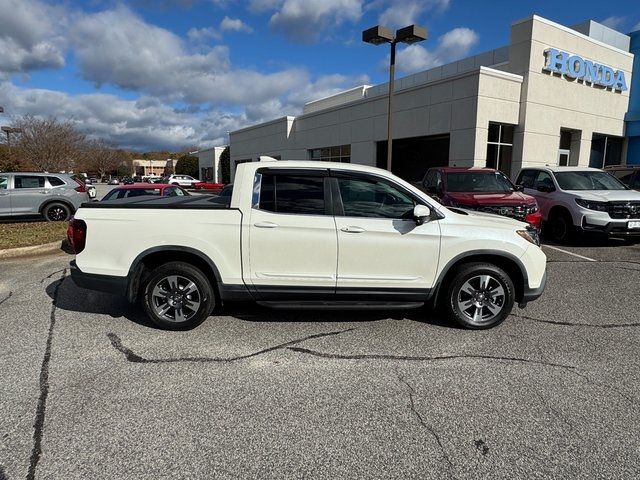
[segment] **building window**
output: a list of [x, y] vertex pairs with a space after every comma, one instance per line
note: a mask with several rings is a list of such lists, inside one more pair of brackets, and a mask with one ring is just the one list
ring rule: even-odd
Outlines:
[[489, 123], [486, 167], [499, 170], [510, 176], [511, 167], [513, 146], [514, 126], [510, 125], [495, 123]]
[[589, 167], [602, 168], [606, 166], [622, 164], [623, 139], [619, 137], [608, 136], [600, 134], [594, 133], [592, 137]]
[[313, 149], [308, 150], [309, 154], [309, 159], [314, 160], [346, 163], [350, 163], [351, 151], [351, 145], [343, 145], [341, 146], [337, 146]]

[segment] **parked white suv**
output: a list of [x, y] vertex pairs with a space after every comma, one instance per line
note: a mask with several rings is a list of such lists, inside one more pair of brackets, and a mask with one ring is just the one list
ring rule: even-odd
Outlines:
[[174, 174], [167, 177], [166, 183], [168, 184], [179, 185], [183, 187], [193, 187], [194, 184], [200, 182], [199, 180], [187, 175], [182, 175]]
[[178, 329], [196, 326], [210, 314], [215, 305], [231, 301], [254, 301], [273, 307], [324, 308], [415, 308], [428, 303], [442, 305], [452, 319], [468, 328], [482, 329], [497, 325], [508, 316], [515, 302], [522, 306], [542, 295], [546, 277], [546, 258], [538, 244], [537, 231], [517, 220], [489, 214], [444, 207], [421, 191], [387, 171], [365, 166], [324, 162], [263, 161], [239, 164], [230, 202], [221, 202], [213, 196], [139, 198], [104, 201], [83, 205], [71, 224], [72, 242], [78, 256], [71, 266], [72, 277], [78, 286], [126, 295], [131, 302], [140, 297], [148, 317], [161, 327]]
[[574, 232], [593, 232], [620, 237], [640, 236], [640, 193], [630, 189], [613, 176], [599, 169], [584, 167], [550, 167], [523, 168], [515, 182], [524, 187], [524, 192], [536, 198], [549, 234], [555, 241], [566, 242]]

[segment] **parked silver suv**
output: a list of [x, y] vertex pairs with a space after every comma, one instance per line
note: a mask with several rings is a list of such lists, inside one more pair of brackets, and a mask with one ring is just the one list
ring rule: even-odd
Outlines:
[[86, 187], [81, 181], [70, 175], [64, 174], [38, 173], [0, 173], [0, 218], [23, 216], [42, 216], [49, 221], [61, 221], [68, 220], [81, 204], [90, 200]]
[[559, 242], [568, 241], [574, 232], [594, 232], [619, 237], [640, 237], [640, 193], [628, 188], [616, 178], [599, 169], [584, 167], [546, 167], [526, 167], [520, 172], [516, 184], [524, 186], [524, 192], [536, 198], [549, 234], [555, 240]]

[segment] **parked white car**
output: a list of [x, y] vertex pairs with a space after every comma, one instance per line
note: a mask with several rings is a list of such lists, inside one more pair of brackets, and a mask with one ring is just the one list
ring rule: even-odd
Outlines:
[[516, 184], [524, 186], [524, 192], [536, 198], [549, 233], [554, 240], [562, 242], [569, 240], [573, 232], [595, 232], [613, 236], [623, 237], [640, 236], [640, 193], [630, 189], [612, 175], [599, 169], [584, 167], [527, 167], [520, 172]]
[[166, 183], [168, 184], [179, 185], [183, 187], [193, 187], [194, 184], [201, 181], [193, 177], [186, 175], [180, 175], [174, 174], [167, 177]]
[[234, 300], [253, 301], [272, 307], [323, 308], [411, 308], [429, 304], [442, 305], [452, 319], [467, 328], [482, 329], [497, 325], [507, 317], [515, 302], [523, 306], [542, 295], [546, 277], [546, 258], [538, 244], [537, 231], [517, 220], [490, 214], [446, 208], [410, 184], [384, 170], [358, 165], [320, 162], [262, 161], [238, 165], [230, 203], [216, 201], [217, 197], [208, 196], [112, 200], [84, 205], [71, 223], [72, 241], [77, 257], [71, 264], [72, 279], [81, 287], [126, 295], [131, 302], [141, 298], [148, 317], [163, 328], [191, 328], [204, 320], [216, 305]]

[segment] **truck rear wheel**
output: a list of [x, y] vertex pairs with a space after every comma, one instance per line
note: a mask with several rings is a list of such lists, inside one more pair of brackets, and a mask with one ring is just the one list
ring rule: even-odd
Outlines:
[[154, 269], [144, 283], [143, 307], [149, 318], [157, 325], [162, 328], [172, 330], [184, 330], [194, 328], [203, 322], [209, 315], [215, 306], [215, 296], [211, 284], [205, 275], [197, 268], [187, 263], [181, 262], [169, 262]]
[[509, 314], [513, 308], [515, 296], [515, 290], [513, 282], [506, 272], [494, 265], [486, 263], [471, 263], [461, 267], [452, 280], [447, 290], [447, 309], [450, 318], [463, 327], [471, 329], [488, 329], [500, 324]]

